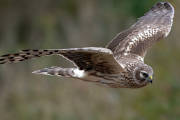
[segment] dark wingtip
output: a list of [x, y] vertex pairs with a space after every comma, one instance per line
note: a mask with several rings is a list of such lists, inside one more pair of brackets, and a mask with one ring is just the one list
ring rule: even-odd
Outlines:
[[174, 11], [174, 7], [168, 2], [159, 2], [155, 4], [152, 8], [152, 10], [159, 9], [165, 9], [169, 11]]

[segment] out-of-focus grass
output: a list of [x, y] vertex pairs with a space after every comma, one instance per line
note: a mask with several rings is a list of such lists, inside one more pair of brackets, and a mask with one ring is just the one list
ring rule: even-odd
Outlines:
[[[175, 6], [175, 13], [174, 25], [171, 33], [167, 39], [157, 44], [149, 51], [145, 61], [154, 68], [155, 75], [153, 84], [144, 88], [136, 89], [114, 89], [80, 81], [71, 79], [46, 76], [41, 76], [30, 74], [33, 70], [56, 65], [66, 67], [73, 66], [63, 59], [58, 57], [46, 57], [16, 64], [4, 65], [0, 65], [0, 119], [5, 120], [82, 120], [157, 120], [176, 120], [180, 119], [180, 83], [179, 79], [180, 75], [180, 43], [179, 39], [180, 23], [179, 8], [180, 4], [179, 0], [175, 0], [171, 3]], [[0, 0], [0, 54], [17, 51], [21, 49], [34, 48], [66, 48], [73, 47], [96, 46], [104, 46], [120, 31], [128, 27], [135, 22], [137, 18], [143, 15], [151, 6], [157, 2], [156, 0], [147, 1], [143, 0], [102, 0], [96, 1], [80, 0], [76, 1], [72, 0], [63, 0], [59, 1], [45, 0], [33, 0], [29, 1], [21, 0], [12, 1], [8, 0]]]

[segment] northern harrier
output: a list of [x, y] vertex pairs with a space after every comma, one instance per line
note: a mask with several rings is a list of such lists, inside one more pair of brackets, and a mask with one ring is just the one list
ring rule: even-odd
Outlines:
[[110, 87], [117, 88], [139, 88], [145, 86], [149, 83], [152, 83], [153, 70], [151, 67], [144, 63], [144, 58], [148, 49], [156, 42], [165, 37], [169, 34], [173, 22], [174, 12], [174, 8], [170, 3], [166, 2], [158, 2], [143, 16], [134, 24], [128, 29], [118, 34], [105, 48], [95, 47], [74, 48], [68, 49], [59, 49], [37, 50], [24, 50], [18, 53], [2, 55], [0, 58], [0, 64], [10, 63], [14, 63], [37, 57], [53, 55], [60, 55], [72, 62], [78, 67], [71, 68], [51, 67], [35, 71], [32, 73], [47, 75], [51, 75], [69, 77], [79, 79], [85, 81], [94, 82], [106, 85]]

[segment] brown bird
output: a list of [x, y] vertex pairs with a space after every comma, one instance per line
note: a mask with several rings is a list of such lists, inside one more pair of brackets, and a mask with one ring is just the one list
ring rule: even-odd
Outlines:
[[109, 86], [115, 88], [139, 88], [145, 86], [149, 83], [152, 83], [153, 70], [151, 67], [144, 63], [144, 58], [148, 49], [156, 42], [163, 38], [167, 37], [171, 29], [173, 21], [174, 13], [174, 8], [170, 3], [166, 2], [158, 2], [143, 16], [134, 24], [128, 29], [124, 31], [119, 33], [105, 48], [95, 47], [76, 48], [64, 49], [59, 49], [37, 50], [24, 50], [18, 53], [2, 55], [0, 58], [0, 64], [10, 63], [14, 63], [37, 57], [53, 55], [60, 55], [72, 62], [73, 62], [76, 67], [72, 68], [51, 67], [35, 71], [33, 73], [39, 74], [69, 77], [86, 81], [93, 82]]

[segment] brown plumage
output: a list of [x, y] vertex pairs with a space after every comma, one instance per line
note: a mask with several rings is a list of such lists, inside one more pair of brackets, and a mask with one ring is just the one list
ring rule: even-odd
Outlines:
[[173, 22], [174, 12], [174, 8], [170, 3], [166, 2], [159, 2], [153, 6], [150, 10], [133, 25], [128, 29], [120, 33], [104, 48], [95, 47], [75, 48], [68, 49], [34, 50], [24, 50], [18, 53], [12, 54], [2, 55], [0, 58], [0, 64], [11, 63], [15, 63], [21, 61], [27, 60], [33, 58], [44, 56], [55, 55], [60, 55], [74, 63], [76, 67], [72, 68], [67, 68], [55, 67], [45, 68], [41, 70], [34, 71], [33, 73], [39, 74], [61, 76], [70, 77], [86, 81], [94, 82], [116, 88], [116, 87], [127, 88], [139, 88], [145, 86], [149, 83], [152, 83], [153, 69], [149, 66], [144, 63], [144, 58], [148, 49], [156, 42], [161, 39], [165, 37], [169, 34]]

